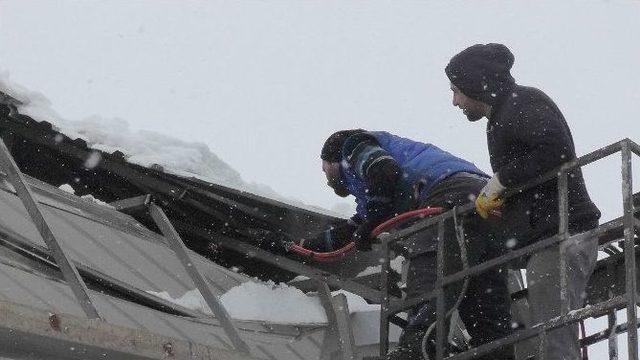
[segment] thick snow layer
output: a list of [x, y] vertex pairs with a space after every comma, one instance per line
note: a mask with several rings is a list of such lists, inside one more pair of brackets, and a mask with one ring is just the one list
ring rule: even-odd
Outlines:
[[[211, 151], [208, 146], [202, 143], [185, 141], [153, 131], [132, 130], [127, 120], [116, 118], [112, 119], [94, 116], [78, 121], [70, 121], [62, 117], [52, 109], [52, 104], [43, 94], [29, 90], [22, 86], [11, 82], [7, 71], [1, 71], [0, 76], [0, 90], [21, 102], [18, 108], [19, 112], [29, 116], [36, 120], [50, 122], [56, 130], [73, 139], [83, 138], [91, 148], [109, 153], [120, 151], [124, 153], [128, 162], [144, 166], [160, 165], [167, 172], [187, 177], [194, 177], [209, 182], [245, 191], [292, 204], [296, 206], [335, 216], [350, 216], [353, 212], [340, 209], [333, 211], [307, 205], [295, 199], [282, 197], [266, 185], [245, 182], [237, 171]], [[98, 165], [101, 159], [97, 152], [84, 163], [87, 168], [92, 168]]]
[[292, 324], [297, 323], [326, 323], [327, 319], [318, 297], [312, 297], [305, 294], [300, 290], [282, 283], [278, 284], [271, 282], [264, 283], [246, 282], [231, 289], [220, 297], [221, 301], [232, 318], [246, 320], [259, 320], [280, 323]]
[[[110, 153], [118, 150], [123, 152], [129, 162], [145, 166], [156, 164], [161, 166], [166, 170], [180, 175], [197, 177], [203, 180], [244, 190], [251, 190], [268, 195], [276, 195], [273, 191], [265, 186], [245, 183], [237, 172], [217, 156], [211, 152], [205, 144], [188, 142], [155, 132], [149, 131], [136, 131], [130, 128], [129, 123], [123, 119], [107, 119], [95, 116], [79, 121], [70, 121], [63, 118], [54, 111], [50, 102], [44, 95], [27, 89], [10, 81], [8, 71], [0, 72], [0, 90], [16, 99], [22, 103], [18, 108], [20, 112], [39, 121], [48, 121], [59, 131], [71, 138], [82, 138], [93, 148]], [[100, 161], [96, 157], [87, 167], [93, 167]]]
[[[283, 283], [277, 284], [269, 280], [269, 282], [247, 282], [232, 288], [220, 297], [220, 301], [233, 319], [243, 320], [264, 321], [283, 324], [322, 324], [327, 322], [327, 318], [319, 298], [313, 295], [308, 295], [296, 288]], [[157, 292], [148, 290], [147, 293], [177, 304], [187, 308], [207, 314], [212, 314], [204, 299], [198, 290], [194, 289], [175, 299], [167, 291]], [[380, 311], [380, 306], [369, 304], [361, 297], [343, 290], [332, 292], [332, 295], [342, 294], [346, 296], [350, 313], [375, 312]]]

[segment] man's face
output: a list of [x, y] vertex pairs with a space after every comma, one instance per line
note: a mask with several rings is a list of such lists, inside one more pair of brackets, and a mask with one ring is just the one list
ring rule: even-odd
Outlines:
[[323, 160], [322, 163], [322, 169], [327, 179], [327, 183], [334, 191], [337, 195], [342, 197], [346, 197], [350, 195], [342, 180], [340, 170], [340, 164], [336, 162], [330, 162]]
[[453, 83], [450, 86], [453, 93], [453, 98], [452, 102], [453, 106], [459, 107], [467, 117], [469, 121], [474, 122], [481, 119], [482, 117], [487, 116], [487, 105], [477, 100], [471, 98], [462, 93]]

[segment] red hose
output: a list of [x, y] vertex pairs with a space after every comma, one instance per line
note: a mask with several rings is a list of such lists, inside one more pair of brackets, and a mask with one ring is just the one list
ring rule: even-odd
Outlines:
[[[341, 248], [330, 252], [316, 252], [294, 243], [288, 244], [288, 250], [302, 256], [308, 257], [318, 262], [334, 262], [340, 260], [355, 248], [355, 242], [351, 241]], [[416, 217], [425, 217], [439, 214], [444, 210], [439, 207], [428, 207], [426, 208], [411, 211], [400, 214], [378, 225], [371, 233], [370, 238], [374, 238], [383, 232], [395, 225]]]
[[355, 247], [355, 242], [351, 241], [341, 248], [334, 251], [328, 252], [316, 252], [305, 248], [299, 245], [294, 243], [289, 245], [288, 250], [300, 255], [310, 258], [318, 262], [333, 262], [337, 261], [341, 259]]
[[417, 217], [424, 217], [436, 215], [441, 214], [444, 208], [438, 207], [428, 207], [426, 208], [418, 209], [400, 214], [382, 223], [375, 228], [371, 233], [370, 238], [374, 238], [376, 237], [393, 226], [404, 221]]

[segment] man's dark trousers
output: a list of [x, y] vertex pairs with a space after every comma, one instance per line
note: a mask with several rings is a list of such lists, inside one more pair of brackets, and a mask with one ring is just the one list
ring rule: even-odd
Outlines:
[[[507, 286], [507, 271], [501, 268], [496, 268], [470, 278], [466, 292], [458, 307], [459, 314], [472, 338], [471, 343], [475, 346], [507, 336], [513, 332], [510, 311], [510, 296]], [[425, 294], [433, 290], [436, 282], [436, 273], [437, 225], [418, 234], [412, 241], [414, 246], [408, 269], [406, 294], [409, 298]], [[474, 174], [460, 173], [448, 178], [430, 190], [428, 195], [420, 201], [420, 207], [442, 207], [448, 209], [470, 203], [473, 196], [479, 193], [487, 179]], [[501, 254], [504, 247], [503, 242], [495, 234], [499, 233], [492, 222], [483, 221], [475, 213], [459, 218], [464, 228], [469, 266], [475, 265]], [[436, 320], [435, 301], [433, 301], [409, 313], [409, 325], [400, 340], [398, 356], [390, 359], [422, 359], [420, 346], [422, 333]], [[445, 274], [454, 273], [462, 269], [459, 246], [455, 234], [454, 221], [445, 222]], [[447, 309], [452, 309], [462, 290], [462, 281], [445, 288], [445, 301]], [[481, 359], [513, 359], [513, 348], [509, 347], [490, 354]], [[435, 329], [430, 337], [435, 338]]]

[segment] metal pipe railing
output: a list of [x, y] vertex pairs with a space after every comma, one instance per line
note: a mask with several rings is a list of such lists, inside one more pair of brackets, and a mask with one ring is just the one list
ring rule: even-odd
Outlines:
[[[558, 188], [559, 232], [555, 235], [470, 268], [442, 277], [439, 270], [435, 289], [429, 293], [415, 298], [389, 302], [381, 313], [381, 327], [388, 327], [388, 317], [434, 299], [440, 304], [445, 286], [507, 263], [521, 257], [526, 256], [558, 244], [560, 281], [561, 317], [565, 322], [553, 320], [544, 325], [532, 335], [524, 337], [521, 331], [510, 337], [514, 339], [513, 343], [539, 335], [541, 349], [547, 333], [551, 329], [573, 322], [575, 311], [570, 311], [567, 293], [567, 274], [566, 249], [570, 243], [607, 233], [614, 229], [623, 228], [625, 241], [626, 293], [624, 302], [619, 299], [614, 302], [600, 303], [607, 310], [624, 303], [629, 321], [628, 331], [629, 359], [638, 360], [638, 342], [637, 331], [638, 323], [636, 306], [638, 302], [637, 287], [636, 262], [634, 248], [634, 228], [640, 228], [640, 221], [634, 215], [631, 160], [632, 152], [640, 157], [640, 146], [629, 139], [625, 139], [587, 154], [575, 160], [564, 164], [559, 168], [509, 191], [503, 196], [506, 198], [553, 179], [558, 178]], [[623, 216], [587, 232], [574, 235], [569, 235], [568, 174], [572, 170], [602, 159], [618, 152], [622, 153], [622, 185], [624, 212]], [[394, 242], [401, 240], [433, 226], [440, 224], [457, 214], [471, 213], [475, 208], [474, 204], [468, 204], [434, 217], [420, 221], [409, 227], [384, 236], [381, 240], [383, 252], [387, 253]], [[470, 351], [450, 358], [453, 359], [469, 359], [482, 354], [477, 351], [493, 344], [486, 344]], [[436, 359], [443, 360], [442, 333], [436, 342]], [[438, 236], [438, 258], [441, 259], [444, 239]], [[381, 353], [388, 348], [388, 339], [383, 339], [381, 330]], [[438, 306], [437, 323], [444, 320], [444, 313], [440, 315], [442, 309]], [[383, 256], [383, 270], [390, 260], [390, 256], [387, 254]], [[586, 312], [581, 308], [580, 314], [590, 314], [594, 311]], [[439, 330], [444, 328], [444, 324], [435, 324]], [[383, 280], [387, 280], [383, 273]], [[549, 327], [549, 323], [555, 324]]]
[[634, 214], [632, 183], [632, 156], [630, 140], [622, 143], [622, 184], [624, 231], [624, 246], [626, 275], [626, 284], [625, 288], [627, 300], [627, 317], [629, 325], [628, 334], [628, 351], [630, 360], [638, 360], [638, 344], [637, 311], [638, 291], [636, 273], [635, 240], [634, 227], [635, 223]]

